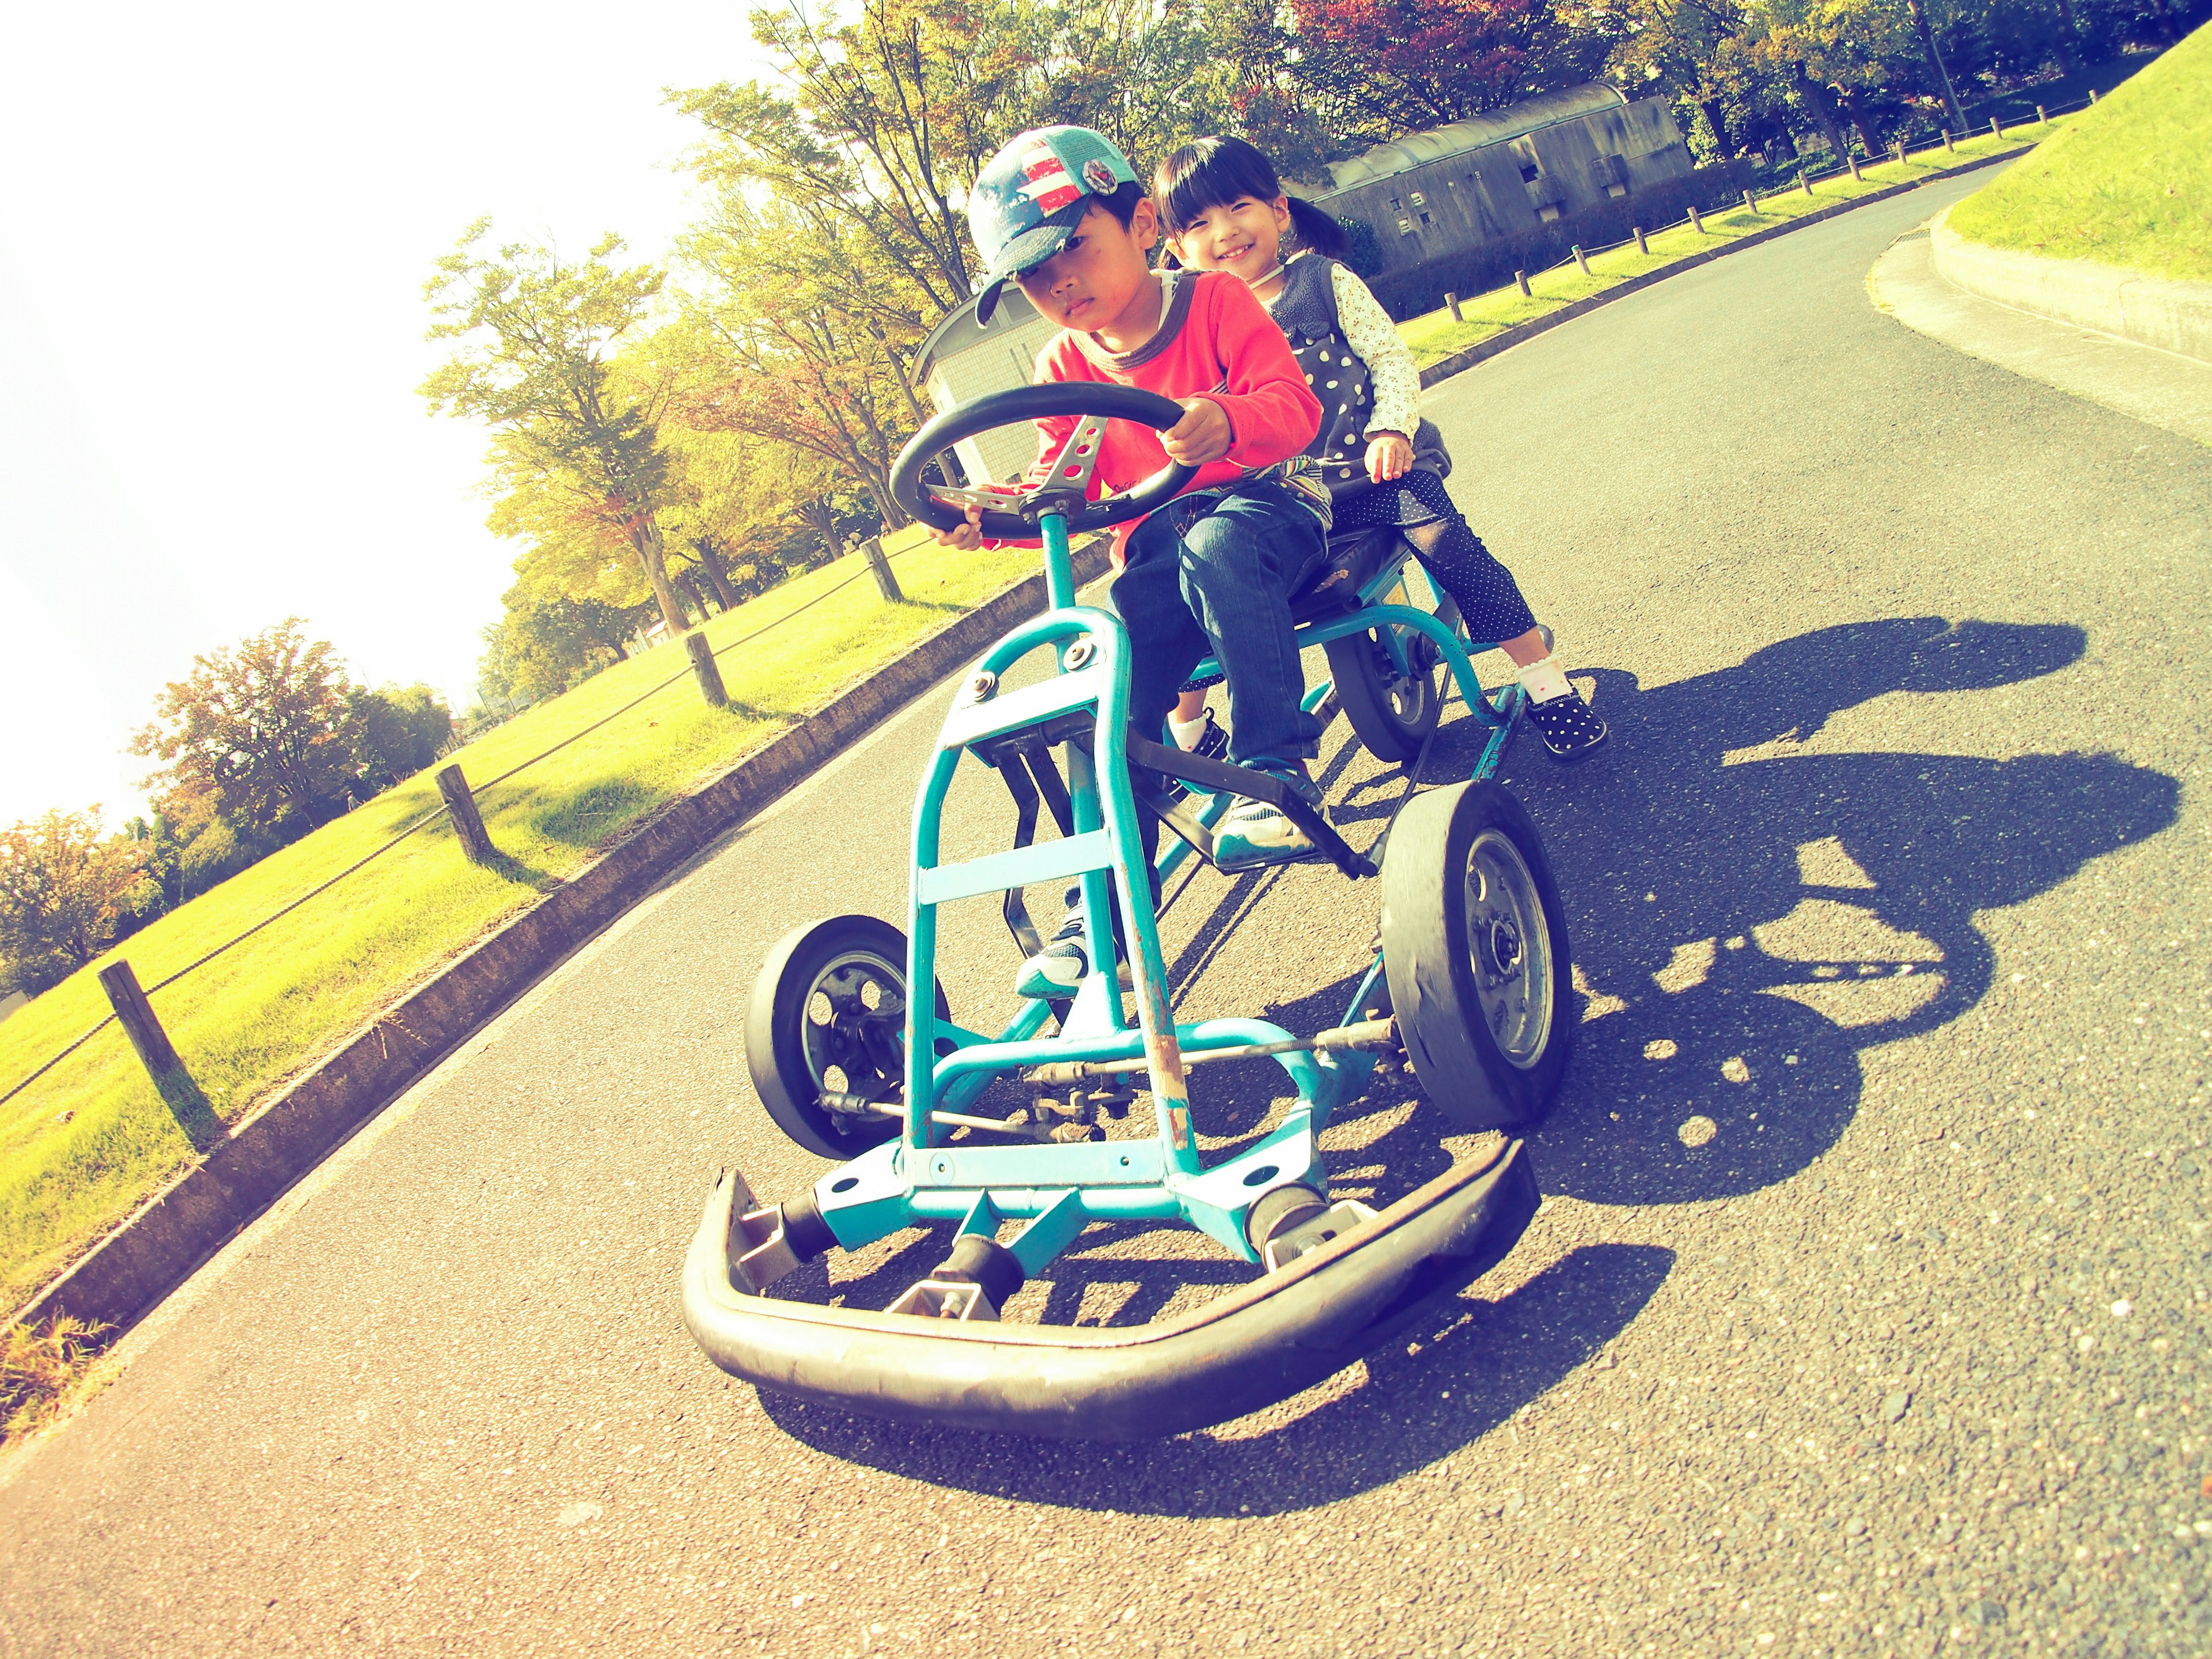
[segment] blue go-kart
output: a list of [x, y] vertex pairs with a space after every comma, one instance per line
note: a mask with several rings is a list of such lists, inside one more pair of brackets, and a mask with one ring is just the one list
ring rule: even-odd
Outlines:
[[[1206, 1426], [1273, 1403], [1333, 1374], [1404, 1324], [1426, 1298], [1460, 1289], [1504, 1256], [1534, 1212], [1538, 1188], [1516, 1128], [1540, 1115], [1557, 1091], [1575, 1034], [1568, 941], [1555, 885], [1534, 825], [1492, 775], [1521, 714], [1519, 688], [1486, 696], [1454, 617], [1409, 602], [1404, 543], [1389, 535], [1351, 538], [1295, 601], [1301, 645], [1326, 647], [1334, 679], [1307, 706], [1340, 708], [1371, 751], [1417, 770], [1445, 699], [1440, 669], [1488, 734], [1472, 781], [1413, 794], [1366, 855], [1284, 783], [1130, 733], [1128, 639], [1112, 613], [1076, 603], [1068, 538], [1162, 507], [1192, 476], [1172, 465], [1122, 495], [1085, 499], [1108, 419], [1173, 426], [1179, 405], [1136, 388], [1068, 383], [1000, 392], [929, 422], [899, 459], [893, 492], [917, 518], [949, 529], [977, 501], [987, 536], [1042, 539], [1050, 607], [999, 641], [960, 681], [914, 808], [908, 932], [856, 915], [805, 927], [781, 941], [762, 970], [746, 1027], [749, 1066], [763, 1104], [793, 1142], [837, 1164], [798, 1197], [761, 1205], [735, 1170], [716, 1182], [684, 1270], [684, 1316], [697, 1342], [722, 1369], [758, 1384], [866, 1413], [922, 1423], [1075, 1437], [1140, 1439]], [[1347, 878], [1381, 878], [1376, 954], [1336, 1027], [1303, 1036], [1258, 1018], [1176, 1023], [1145, 861], [1142, 814], [1162, 820], [1160, 874], [1212, 853], [1211, 829], [1238, 793], [1275, 800]], [[1024, 884], [1081, 883], [1094, 964], [1115, 962], [1109, 904], [1117, 904], [1133, 988], [1094, 971], [1066, 1002], [1033, 1000], [995, 1037], [954, 1024], [935, 977], [939, 906], [997, 894], [1020, 950], [1036, 949]], [[1253, 1277], [1183, 1314], [1133, 1327], [1002, 1322], [1000, 1310], [1094, 1223], [1185, 1224], [1255, 1267]], [[1481, 1130], [1480, 1152], [1381, 1211], [1330, 1197], [1317, 1137], [1379, 1064], [1407, 1067], [1456, 1134]], [[952, 1228], [941, 1264], [880, 1312], [769, 1293], [804, 1263], [920, 1225]], [[1047, 482], [1012, 497], [925, 484], [930, 459], [975, 433], [1053, 415], [1081, 416]], [[1189, 1079], [1207, 1063], [1266, 1056], [1280, 1065], [1297, 1098], [1278, 1128], [1210, 1165], [1200, 1158]], [[940, 812], [963, 756], [999, 772], [1018, 807], [1012, 848], [959, 863], [940, 861]], [[1003, 678], [1019, 659], [1050, 647], [1058, 672], [1014, 688]], [[1029, 1101], [998, 1117], [975, 1109], [1012, 1088]], [[1041, 802], [1060, 833], [1035, 839]]]

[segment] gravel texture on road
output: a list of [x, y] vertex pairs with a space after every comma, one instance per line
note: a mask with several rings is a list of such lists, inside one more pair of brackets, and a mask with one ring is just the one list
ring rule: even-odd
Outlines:
[[[907, 817], [939, 709], [927, 699], [658, 895], [470, 1045], [131, 1339], [120, 1375], [67, 1425], [10, 1462], [0, 1496], [0, 1650], [11, 1654], [643, 1654], [1903, 1655], [1984, 1651], [2193, 1656], [2212, 1651], [2212, 1480], [2203, 1379], [2212, 947], [2205, 785], [2212, 458], [2200, 447], [1952, 351], [1875, 311], [1863, 277], [1885, 244], [1979, 179], [1875, 206], [1684, 276], [1510, 352], [1431, 394], [1469, 516], [1521, 579], [1617, 735], [1611, 750], [1569, 772], [1524, 738], [1508, 763], [1558, 866], [1587, 1001], [1566, 1093], [1531, 1146], [1547, 1200], [1516, 1252], [1406, 1340], [1285, 1405], [1207, 1434], [1115, 1449], [887, 1427], [735, 1385], [701, 1359], [679, 1323], [676, 1273], [713, 1169], [735, 1160], [763, 1194], [793, 1191], [822, 1167], [774, 1136], [751, 1094], [739, 1037], [752, 975], [788, 927], [837, 910], [902, 915]], [[1319, 1026], [1338, 1017], [1374, 927], [1374, 891], [1310, 867], [1192, 885], [1166, 927], [1185, 1008]], [[1061, 1317], [1148, 1318], [1243, 1272], [1202, 1243], [1101, 1230], [1024, 1295]], [[1352, 1108], [1324, 1141], [1337, 1192], [1396, 1196], [1444, 1166], [1455, 1143], [1397, 1081]], [[949, 915], [945, 981], [963, 1024], [1008, 1010], [1012, 955], [988, 903]], [[1195, 1091], [1207, 1144], [1241, 1142], [1281, 1108], [1267, 1067], [1237, 1066]], [[1348, 836], [1371, 836], [1405, 785], [1344, 743], [1337, 724], [1326, 775]], [[919, 1233], [838, 1264], [835, 1293], [884, 1299], [936, 1258]], [[968, 774], [947, 856], [1002, 845], [1012, 814]], [[1428, 782], [1471, 763], [1464, 726], [1438, 738]]]

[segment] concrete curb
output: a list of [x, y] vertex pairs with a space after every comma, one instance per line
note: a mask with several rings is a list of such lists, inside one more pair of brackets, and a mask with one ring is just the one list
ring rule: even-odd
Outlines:
[[[1042, 572], [1002, 591], [689, 795], [674, 801], [390, 1006], [235, 1128], [211, 1154], [140, 1208], [14, 1314], [13, 1321], [33, 1322], [63, 1314], [120, 1329], [131, 1324], [185, 1280], [241, 1229], [467, 1037], [718, 838], [760, 811], [910, 700], [966, 663], [1015, 623], [1045, 608]], [[1078, 584], [1095, 579], [1106, 566], [1103, 538], [1076, 553]]]
[[1948, 208], [1930, 227], [1931, 256], [1936, 273], [1953, 286], [1976, 296], [2065, 324], [2094, 330], [2205, 363], [2212, 363], [2212, 285], [2166, 280], [2087, 260], [2053, 259], [1972, 241], [1948, 228]]
[[1562, 324], [1687, 270], [1865, 206], [1887, 200], [1931, 184], [2010, 161], [2035, 147], [2023, 145], [1812, 212], [1668, 264], [1536, 318], [1509, 328], [1420, 371], [1420, 385], [1424, 390]]

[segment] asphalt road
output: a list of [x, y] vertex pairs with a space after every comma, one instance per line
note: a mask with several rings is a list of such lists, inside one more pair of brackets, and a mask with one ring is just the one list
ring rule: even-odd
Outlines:
[[[1862, 282], [1884, 245], [1966, 186], [1883, 204], [1704, 269], [1564, 327], [1439, 389], [1430, 404], [1460, 460], [1453, 488], [1557, 632], [1619, 735], [1612, 753], [1570, 773], [1524, 740], [1508, 765], [1557, 861], [1590, 996], [1565, 1097], [1533, 1145], [1547, 1202], [1514, 1255], [1408, 1343], [1272, 1412], [1209, 1434], [1114, 1449], [890, 1428], [755, 1394], [705, 1364], [679, 1326], [675, 1273], [712, 1168], [733, 1158], [769, 1194], [794, 1189], [819, 1166], [776, 1141], [751, 1097], [738, 1038], [748, 986], [770, 942], [794, 923], [842, 908], [901, 915], [906, 817], [937, 708], [921, 705], [629, 918], [440, 1072], [131, 1340], [122, 1375], [0, 1488], [0, 1644], [9, 1654], [1142, 1652], [1912, 1655], [1983, 1650], [2123, 1655], [2212, 1653], [2212, 1471], [2203, 1390], [2211, 925], [2205, 797], [2212, 454], [1946, 349], [1876, 313]], [[1328, 1021], [1370, 935], [1373, 891], [1310, 870], [1193, 886], [1168, 930], [1188, 1008]], [[1102, 1317], [1140, 1317], [1235, 1275], [1205, 1247], [1097, 1234], [1044, 1288]], [[1339, 1192], [1402, 1192], [1448, 1157], [1431, 1110], [1381, 1089], [1327, 1140]], [[948, 988], [972, 1024], [1008, 1006], [1012, 952], [981, 903], [950, 930]], [[1261, 1071], [1197, 1097], [1214, 1144], [1249, 1133], [1272, 1105]], [[933, 1255], [896, 1240], [840, 1273], [854, 1299], [886, 1297]], [[1370, 823], [1401, 787], [1361, 757], [1336, 757], [1332, 799]], [[957, 827], [978, 851], [1002, 838], [1012, 814], [975, 787]], [[1430, 781], [1470, 758], [1448, 735]]]

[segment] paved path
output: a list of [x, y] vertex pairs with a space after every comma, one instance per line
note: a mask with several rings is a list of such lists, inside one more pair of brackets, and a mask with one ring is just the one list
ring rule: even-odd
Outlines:
[[[9, 1653], [1085, 1653], [1912, 1654], [1973, 1650], [2192, 1655], [2212, 1650], [2204, 1339], [2207, 1054], [2212, 959], [2205, 785], [2212, 459], [2201, 447], [1948, 350], [1875, 312], [1863, 279], [1883, 246], [1956, 191], [1925, 191], [1719, 263], [1557, 331], [1439, 390], [1431, 404], [1462, 460], [1454, 486], [1581, 664], [1620, 739], [1612, 756], [1565, 774], [1524, 743], [1509, 769], [1550, 838], [1592, 996], [1569, 1092], [1534, 1148], [1548, 1202], [1510, 1262], [1408, 1344], [1261, 1418], [1173, 1443], [1113, 1450], [898, 1431], [756, 1395], [703, 1364], [678, 1325], [675, 1273], [711, 1168], [733, 1156], [769, 1193], [795, 1188], [815, 1166], [775, 1144], [750, 1097], [738, 1041], [745, 990], [770, 941], [794, 922], [842, 908], [898, 915], [905, 817], [934, 709], [918, 709], [627, 921], [447, 1066], [131, 1342], [128, 1370], [0, 1491], [0, 1643]], [[1193, 888], [1170, 928], [1191, 1007], [1328, 1018], [1372, 923], [1372, 895], [1310, 870]], [[1443, 1160], [1431, 1114], [1385, 1091], [1328, 1142], [1339, 1190], [1401, 1191]], [[1117, 1237], [1066, 1262], [1052, 1291], [1127, 1317], [1165, 1299], [1173, 1265]], [[956, 1008], [1003, 1007], [1011, 957], [983, 913], [952, 930]], [[1200, 1098], [1210, 1134], [1245, 1134], [1271, 1104], [1259, 1073]], [[1333, 770], [1337, 801], [1376, 814], [1398, 787], [1357, 758]], [[930, 1257], [893, 1243], [840, 1289], [874, 1297]], [[981, 793], [961, 825], [981, 848], [1011, 817]]]

